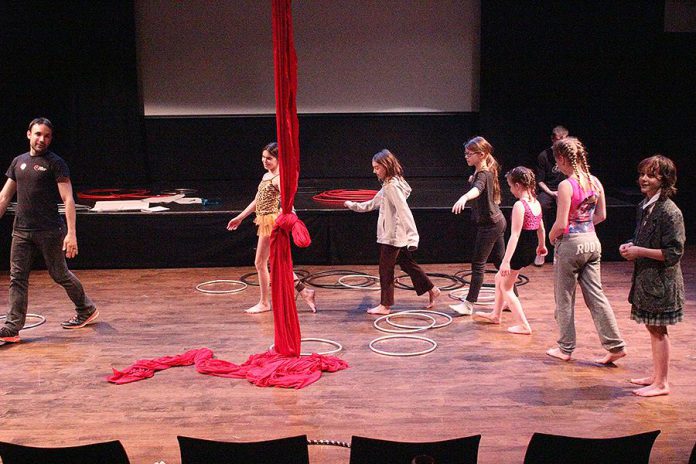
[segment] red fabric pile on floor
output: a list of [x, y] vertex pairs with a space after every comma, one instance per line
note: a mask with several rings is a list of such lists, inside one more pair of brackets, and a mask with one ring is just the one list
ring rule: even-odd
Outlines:
[[301, 388], [308, 386], [318, 380], [323, 372], [333, 372], [347, 368], [348, 364], [339, 358], [315, 354], [301, 357], [290, 357], [281, 355], [273, 351], [251, 355], [245, 363], [239, 365], [220, 359], [215, 359], [212, 350], [205, 348], [191, 350], [177, 356], [167, 356], [155, 359], [144, 359], [121, 371], [113, 369], [113, 375], [106, 378], [109, 382], [117, 384], [129, 383], [153, 377], [156, 371], [164, 370], [171, 367], [195, 365], [197, 371], [203, 374], [231, 378], [245, 378], [250, 382], [258, 386], [268, 387]]

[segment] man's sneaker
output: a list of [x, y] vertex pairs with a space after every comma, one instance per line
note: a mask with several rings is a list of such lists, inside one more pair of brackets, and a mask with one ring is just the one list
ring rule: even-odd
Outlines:
[[0, 327], [0, 341], [6, 343], [15, 343], [20, 342], [20, 338], [18, 332], [13, 331], [6, 326]]
[[99, 311], [95, 308], [93, 312], [88, 314], [77, 314], [70, 320], [66, 321], [61, 324], [64, 329], [77, 329], [82, 328], [86, 326], [95, 322], [99, 315]]
[[536, 255], [535, 259], [534, 260], [534, 265], [538, 267], [543, 266], [545, 262], [545, 256], [541, 255]]
[[474, 303], [470, 302], [467, 300], [463, 300], [462, 303], [449, 305], [450, 308], [460, 315], [472, 315], [474, 307]]

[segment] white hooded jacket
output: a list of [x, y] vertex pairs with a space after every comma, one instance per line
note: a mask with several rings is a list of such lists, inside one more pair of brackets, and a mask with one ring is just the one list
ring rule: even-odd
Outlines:
[[350, 209], [357, 212], [369, 212], [379, 207], [379, 214], [377, 228], [377, 243], [400, 247], [406, 247], [410, 250], [415, 250], [419, 243], [419, 236], [412, 213], [407, 203], [407, 199], [410, 195], [412, 189], [402, 177], [393, 177], [384, 183], [381, 189], [372, 200], [359, 203], [347, 202], [346, 206]]

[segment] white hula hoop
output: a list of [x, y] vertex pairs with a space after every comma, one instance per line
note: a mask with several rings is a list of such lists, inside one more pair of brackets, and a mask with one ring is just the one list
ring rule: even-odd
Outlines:
[[[416, 313], [429, 315], [430, 314], [435, 314], [443, 317], [447, 320], [440, 324], [435, 324], [430, 328], [435, 329], [445, 327], [449, 325], [453, 322], [453, 318], [449, 314], [437, 311], [430, 310], [424, 309], [419, 310], [407, 310], [399, 312], [404, 313], [412, 314]], [[389, 318], [385, 318], [386, 322], [395, 327], [408, 329], [417, 327], [411, 326], [404, 324], [399, 324], [392, 322]]]
[[[39, 320], [38, 321], [27, 325], [26, 322], [22, 330], [25, 330], [35, 328], [45, 323], [46, 321], [46, 317], [42, 315], [33, 313], [27, 313], [26, 316], [27, 319], [31, 318], [35, 318]], [[8, 317], [6, 315], [2, 315], [1, 317], [0, 315], [0, 320], [4, 320]]]
[[365, 274], [351, 274], [345, 275], [340, 277], [337, 282], [341, 285], [345, 287], [350, 289], [363, 290], [380, 290], [380, 285], [367, 287], [363, 286], [353, 285], [347, 283], [343, 281], [343, 279], [354, 278], [358, 278], [358, 277], [370, 279], [374, 281], [379, 281], [379, 277]]
[[[229, 294], [238, 293], [243, 291], [249, 286], [245, 283], [237, 280], [210, 280], [212, 281], [203, 282], [199, 284], [195, 287], [197, 291], [204, 293], [213, 294]], [[228, 290], [208, 290], [203, 287], [211, 285], [216, 285], [221, 283], [226, 284], [231, 284], [241, 286], [239, 288], [235, 288]]]
[[[327, 339], [319, 338], [301, 338], [301, 342], [309, 341], [314, 342], [319, 342], [328, 344], [334, 346], [335, 348], [331, 350], [316, 353], [316, 354], [321, 355], [331, 355], [336, 353], [342, 350], [343, 348], [341, 344], [335, 341]], [[302, 352], [301, 350], [300, 356], [310, 356], [314, 353], [310, 352]], [[269, 348], [270, 351], [274, 348], [275, 344], [271, 344]]]
[[[420, 332], [434, 327], [437, 322], [434, 317], [421, 313], [414, 313], [396, 312], [398, 313], [384, 315], [380, 317], [373, 322], [373, 325], [377, 330], [388, 333], [400, 334]], [[414, 327], [407, 329], [398, 330], [385, 328], [380, 326], [378, 323], [390, 317], [403, 317], [407, 316], [430, 320], [430, 322], [427, 326]], [[392, 325], [394, 324], [388, 321]]]
[[[371, 341], [369, 347], [373, 352], [387, 356], [392, 356], [401, 357], [422, 355], [434, 351], [438, 345], [434, 340], [426, 337], [415, 335], [389, 335], [380, 337]], [[381, 350], [375, 347], [374, 344], [378, 343], [385, 340], [389, 340], [390, 339], [413, 339], [427, 342], [431, 344], [431, 347], [417, 352], [393, 352]]]
[[[479, 297], [476, 304], [493, 304], [495, 297], [495, 288], [482, 287], [479, 292]], [[448, 295], [453, 299], [463, 301], [468, 293], [469, 289], [468, 286], [463, 288], [451, 291]]]

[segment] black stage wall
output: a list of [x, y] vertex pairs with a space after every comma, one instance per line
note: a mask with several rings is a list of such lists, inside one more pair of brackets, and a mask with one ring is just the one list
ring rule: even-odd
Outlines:
[[[478, 132], [478, 115], [474, 113], [421, 113], [417, 114], [366, 114], [300, 115], [301, 174], [302, 178], [347, 178], [372, 177], [371, 158], [373, 154], [385, 147], [397, 154], [405, 167], [407, 176], [428, 177], [462, 177], [467, 170], [462, 160], [462, 138]], [[261, 149], [267, 142], [275, 140], [275, 116], [235, 117], [147, 117], [145, 121], [148, 159], [153, 178], [159, 181], [189, 181], [259, 179]]]
[[667, 155], [677, 163], [679, 174], [677, 202], [684, 212], [691, 230], [695, 232], [693, 199], [696, 188], [696, 33], [664, 33], [664, 1], [554, 1], [482, 0], [480, 125], [482, 133], [490, 138], [504, 162], [517, 158], [530, 161], [546, 146], [550, 145], [550, 130], [561, 123], [587, 144], [592, 171], [610, 188], [634, 187], [637, 175], [636, 166], [640, 160], [657, 152]]
[[[611, 190], [633, 186], [637, 161], [659, 149], [676, 160], [680, 169], [678, 201], [693, 231], [693, 211], [685, 200], [695, 194], [694, 165], [696, 114], [696, 41], [691, 33], [663, 33], [663, 1], [617, 2], [481, 1], [481, 89], [479, 113], [427, 114], [337, 114], [300, 116], [304, 178], [370, 177], [369, 156], [386, 145], [402, 156], [409, 176], [450, 176], [461, 180], [466, 171], [460, 144], [479, 131], [492, 141], [505, 168], [530, 162], [548, 143], [549, 130], [556, 124], [564, 124], [588, 144], [593, 170]], [[54, 149], [69, 161], [76, 186], [115, 187], [192, 180], [219, 180], [256, 179], [259, 174], [259, 147], [275, 135], [272, 116], [205, 118], [144, 118], [138, 87], [133, 1], [72, 0], [63, 2], [33, 1], [0, 3], [0, 106], [1, 165], [7, 166], [14, 155], [26, 150], [26, 122], [37, 114], [51, 117], [57, 125]]]
[[56, 125], [53, 149], [69, 162], [74, 183], [103, 185], [134, 184], [149, 181], [143, 138], [142, 106], [138, 95], [133, 4], [130, 0], [12, 1], [0, 1], [0, 168], [4, 173], [13, 157], [28, 150], [26, 135], [28, 121], [38, 116], [47, 116]]

